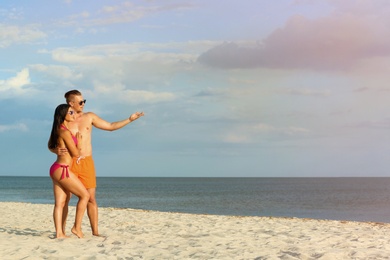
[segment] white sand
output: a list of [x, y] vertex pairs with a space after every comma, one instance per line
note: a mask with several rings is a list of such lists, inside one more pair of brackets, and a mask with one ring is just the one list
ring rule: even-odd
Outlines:
[[[52, 217], [52, 205], [0, 202], [0, 259], [167, 259], [331, 259], [390, 259], [390, 224], [289, 218], [249, 217], [220, 216], [171, 213], [126, 209], [99, 208], [99, 220], [100, 233], [105, 234], [105, 238], [92, 236], [87, 217], [84, 217], [83, 226], [85, 238], [79, 239], [73, 235], [67, 239], [54, 239], [54, 227]], [[74, 219], [74, 207], [71, 207], [67, 226], [68, 236]]]

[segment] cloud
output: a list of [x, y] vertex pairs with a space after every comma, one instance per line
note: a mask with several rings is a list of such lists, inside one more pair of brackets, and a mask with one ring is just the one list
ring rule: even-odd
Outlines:
[[125, 90], [121, 93], [121, 95], [120, 99], [126, 102], [137, 103], [154, 103], [172, 101], [176, 99], [176, 95], [172, 93], [168, 92], [154, 92], [150, 91], [134, 90]]
[[[337, 12], [348, 13], [353, 13], [357, 15], [369, 15], [376, 14], [376, 17], [387, 16], [390, 11], [390, 6], [389, 1], [385, 0], [369, 0], [371, 1], [363, 0], [345, 0], [341, 1], [337, 0], [322, 0], [334, 6]], [[314, 1], [311, 0], [307, 3], [314, 2]]]
[[229, 143], [251, 143], [262, 142], [265, 140], [274, 139], [283, 140], [287, 138], [301, 138], [302, 136], [306, 136], [312, 132], [310, 130], [302, 127], [293, 126], [289, 126], [279, 127], [268, 124], [262, 123], [257, 123], [238, 127], [237, 129], [228, 131], [228, 133], [222, 135], [222, 141]]
[[0, 8], [0, 16], [3, 21], [10, 21], [21, 20], [23, 16], [23, 12], [21, 8], [16, 8], [14, 7], [10, 9], [4, 9]]
[[[261, 67], [266, 68], [301, 69], [329, 70], [348, 69], [354, 66], [362, 60], [383, 56], [390, 56], [390, 17], [387, 12], [382, 12], [379, 8], [371, 11], [373, 13], [353, 13], [349, 10], [356, 10], [349, 0], [350, 9], [347, 9], [343, 4], [343, 9], [336, 11], [329, 16], [315, 19], [311, 19], [298, 15], [292, 17], [286, 22], [285, 26], [274, 31], [260, 43], [253, 43], [249, 46], [232, 42], [226, 42], [208, 50], [199, 56], [198, 62], [218, 68], [231, 69], [240, 68], [244, 69]], [[385, 4], [388, 10], [390, 4]]]
[[[177, 73], [183, 72], [187, 73], [193, 70], [195, 66], [199, 66], [196, 62], [197, 55], [195, 50], [203, 49], [204, 50], [210, 46], [210, 42], [204, 42], [176, 42], [164, 44], [150, 44], [146, 43], [91, 45], [78, 48], [60, 48], [49, 51], [41, 49], [40, 53], [47, 54], [51, 54], [52, 59], [58, 64], [63, 65], [48, 65], [36, 64], [29, 67], [34, 71], [42, 73], [44, 77], [61, 77], [69, 81], [67, 85], [71, 84], [87, 86], [91, 86], [91, 82], [95, 82], [99, 85], [113, 86], [119, 84], [123, 85], [134, 90], [141, 89], [152, 89], [152, 92], [165, 92], [154, 89], [169, 86]], [[157, 97], [144, 93], [137, 93], [143, 96], [142, 100], [172, 99], [172, 96], [164, 94]]]
[[52, 58], [56, 61], [58, 61], [66, 63], [87, 64], [93, 64], [99, 62], [103, 60], [103, 56], [97, 54], [93, 55], [89, 54], [88, 51], [82, 50], [84, 49], [68, 48], [59, 48], [57, 49], [52, 51]]
[[[196, 55], [194, 50], [205, 49], [209, 47], [211, 42], [174, 42], [165, 44], [161, 43], [144, 43], [91, 45], [78, 48], [60, 48], [52, 50], [40, 50], [39, 53], [50, 56], [56, 64], [30, 64], [29, 68], [32, 76], [39, 81], [39, 85], [34, 85], [37, 91], [41, 90], [50, 91], [56, 90], [63, 91], [75, 88], [82, 88], [84, 94], [90, 91], [89, 96], [94, 95], [98, 98], [116, 93], [115, 99], [122, 103], [134, 104], [145, 103], [152, 104], [160, 102], [169, 102], [177, 99], [177, 95], [170, 91], [172, 84], [176, 84], [175, 75], [182, 72], [187, 73], [193, 70], [192, 66], [196, 66]], [[5, 81], [1, 84], [5, 89]]]
[[20, 123], [19, 124], [7, 125], [0, 125], [0, 133], [8, 131], [20, 131], [24, 132], [28, 131], [28, 127], [24, 124]]
[[40, 51], [43, 52], [49, 52], [54, 60], [59, 62], [79, 64], [95, 64], [110, 61], [108, 60], [119, 62], [147, 62], [153, 63], [157, 62], [161, 64], [186, 63], [195, 63], [198, 54], [193, 51], [203, 49], [211, 45], [210, 42], [186, 42], [184, 43], [150, 44], [149, 43], [113, 44], [91, 45], [78, 48], [58, 48], [51, 51]]
[[154, 103], [172, 101], [176, 99], [176, 95], [172, 93], [168, 92], [158, 92], [139, 90], [133, 90], [125, 89], [125, 86], [121, 84], [111, 85], [103, 85], [105, 84], [94, 82], [94, 89], [93, 93], [97, 95], [102, 96], [108, 95], [112, 97], [110, 99], [120, 101], [124, 103], [138, 104], [143, 103]]
[[331, 95], [330, 91], [326, 90], [318, 90], [306, 89], [288, 88], [289, 89], [279, 90], [278, 93], [291, 95], [304, 96], [327, 97]]
[[18, 72], [16, 76], [5, 80], [0, 80], [0, 99], [2, 99], [11, 98], [15, 96], [24, 95], [32, 92], [32, 90], [25, 87], [31, 83], [29, 73], [29, 69], [26, 68]]
[[261, 133], [273, 133], [292, 136], [293, 135], [298, 135], [310, 133], [310, 130], [306, 129], [302, 127], [291, 126], [285, 127], [276, 127], [271, 125], [260, 123], [255, 125], [254, 125], [250, 128], [254, 131], [252, 132]]
[[198, 61], [201, 63], [216, 67], [228, 69], [231, 68], [253, 68], [262, 66], [263, 61], [263, 47], [258, 46], [254, 48], [241, 47], [235, 43], [224, 43], [211, 49], [204, 53], [199, 56]]
[[223, 141], [227, 143], [249, 143], [250, 141], [249, 137], [239, 134], [233, 133], [229, 133], [223, 137]]
[[351, 127], [358, 128], [364, 128], [383, 129], [390, 129], [390, 118], [386, 118], [388, 119], [378, 120], [371, 120], [363, 121], [352, 125], [348, 125]]
[[195, 97], [213, 97], [218, 96], [216, 97], [222, 96], [226, 95], [224, 94], [226, 93], [220, 90], [206, 89], [208, 90], [203, 90], [199, 91], [196, 95], [195, 93]]
[[82, 78], [82, 73], [78, 72], [76, 72], [72, 69], [70, 67], [58, 65], [51, 65], [37, 64], [33, 64], [29, 66], [32, 70], [43, 73], [47, 76], [66, 80], [77, 80]]
[[9, 46], [15, 44], [30, 44], [35, 43], [39, 40], [46, 38], [47, 35], [43, 32], [36, 28], [37, 27], [32, 25], [28, 26], [14, 26], [10, 25], [0, 24], [0, 48], [5, 48]]
[[179, 11], [193, 8], [193, 5], [185, 3], [176, 4], [156, 5], [153, 3], [149, 6], [138, 6], [129, 2], [124, 2], [117, 5], [107, 5], [94, 12], [83, 12], [67, 17], [67, 19], [60, 21], [59, 24], [63, 26], [73, 26], [84, 27], [103, 26], [117, 24], [130, 23], [149, 15], [161, 12], [175, 11]]

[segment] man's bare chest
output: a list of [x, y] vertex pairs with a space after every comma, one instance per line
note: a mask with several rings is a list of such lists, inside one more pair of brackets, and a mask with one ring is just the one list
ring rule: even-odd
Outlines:
[[83, 135], [90, 134], [92, 130], [92, 124], [88, 122], [80, 121], [77, 121], [69, 123], [69, 130], [74, 134], [78, 132]]

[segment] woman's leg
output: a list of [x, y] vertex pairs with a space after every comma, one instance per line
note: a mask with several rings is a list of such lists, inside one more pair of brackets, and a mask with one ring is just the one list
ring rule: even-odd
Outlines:
[[53, 218], [55, 226], [56, 234], [56, 238], [64, 238], [68, 237], [65, 234], [64, 230], [63, 215], [63, 211], [66, 199], [67, 196], [65, 191], [57, 181], [53, 179], [53, 188], [55, 203], [53, 211]]
[[71, 193], [69, 191], [65, 191], [66, 193], [66, 199], [65, 204], [63, 208], [62, 221], [63, 233], [66, 234], [65, 230], [66, 224], [68, 213], [69, 202], [71, 197]]
[[62, 168], [57, 170], [53, 173], [53, 177], [58, 180], [60, 184], [65, 190], [74, 194], [79, 198], [76, 209], [75, 223], [71, 231], [80, 238], [83, 237], [83, 232], [82, 234], [81, 227], [82, 219], [84, 215], [89, 199], [90, 195], [89, 194], [84, 186], [76, 176], [69, 169], [69, 178], [60, 179], [62, 172]]

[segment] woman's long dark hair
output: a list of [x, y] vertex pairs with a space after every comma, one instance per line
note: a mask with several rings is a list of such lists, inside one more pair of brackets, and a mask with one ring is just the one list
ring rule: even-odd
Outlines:
[[58, 139], [59, 136], [58, 131], [60, 127], [60, 126], [64, 121], [69, 109], [70, 105], [68, 104], [59, 104], [55, 110], [53, 124], [52, 128], [51, 133], [48, 144], [49, 149], [53, 149], [57, 147]]

